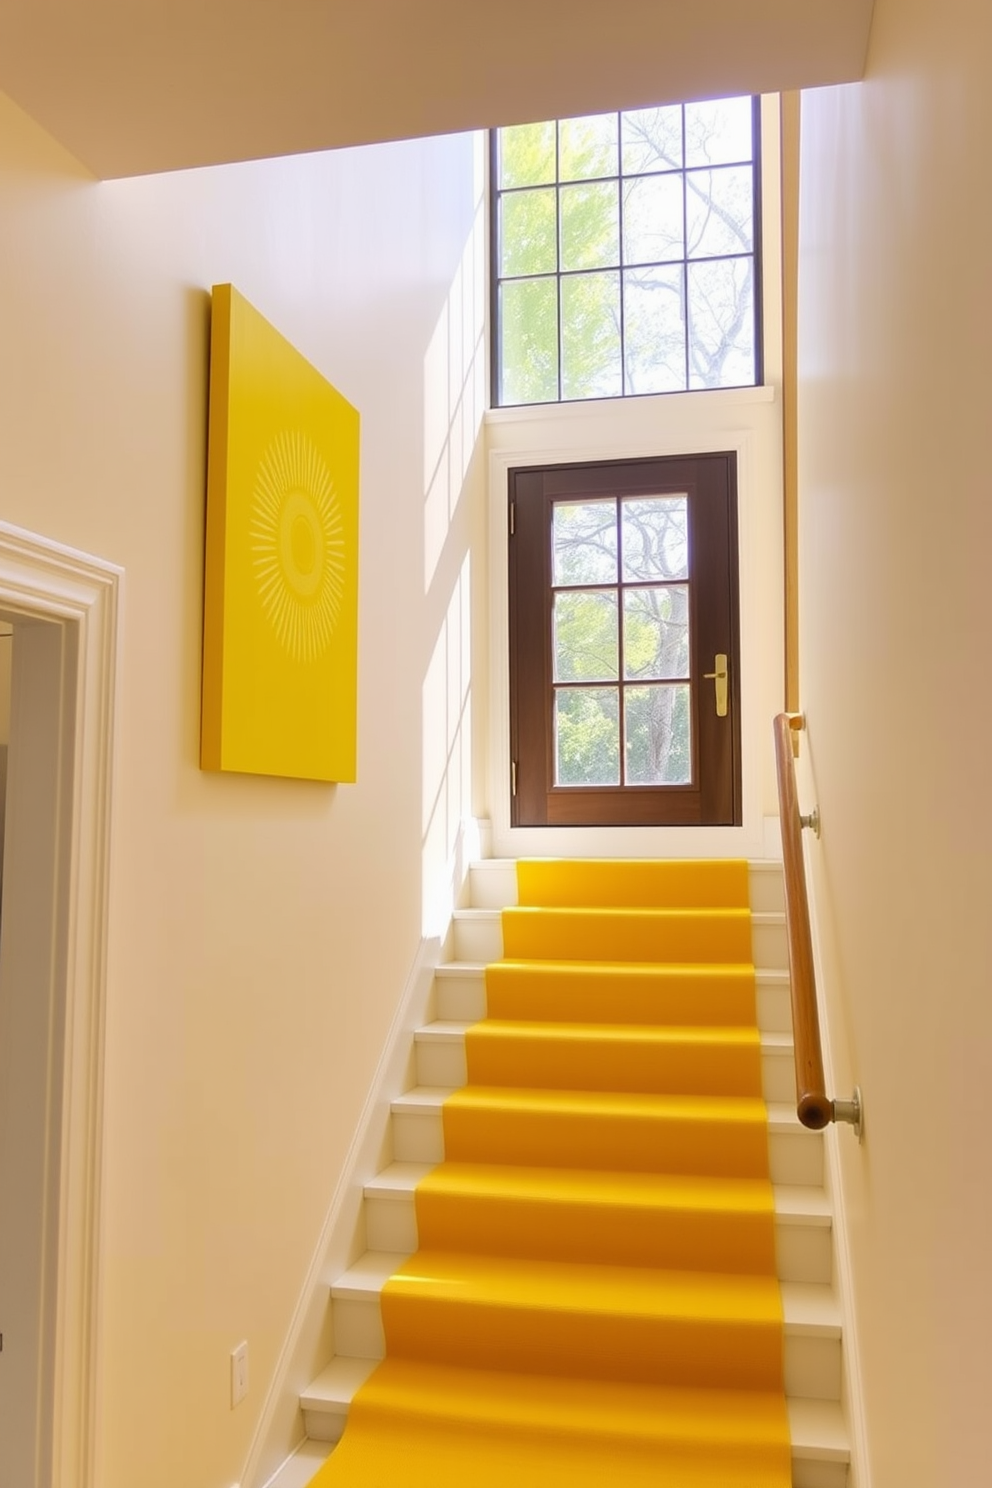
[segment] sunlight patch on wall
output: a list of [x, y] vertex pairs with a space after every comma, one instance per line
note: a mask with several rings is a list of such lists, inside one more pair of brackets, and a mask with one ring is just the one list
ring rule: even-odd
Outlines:
[[474, 141], [473, 182], [474, 217], [472, 227], [425, 357], [424, 388], [425, 592], [430, 588], [481, 427], [486, 400], [485, 345], [486, 257], [484, 135], [478, 134]]
[[423, 760], [423, 935], [442, 934], [453, 908], [455, 889], [461, 878], [464, 826], [471, 813], [471, 597], [470, 558], [466, 554], [425, 676], [422, 695]]

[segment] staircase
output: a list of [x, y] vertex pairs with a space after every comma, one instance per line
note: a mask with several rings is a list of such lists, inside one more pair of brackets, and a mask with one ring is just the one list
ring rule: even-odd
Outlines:
[[[455, 913], [451, 962], [438, 966], [435, 977], [435, 1019], [416, 1034], [417, 1086], [392, 1101], [393, 1162], [364, 1187], [364, 1209], [368, 1252], [330, 1287], [336, 1356], [300, 1398], [310, 1444], [274, 1481], [278, 1488], [298, 1488], [317, 1467], [320, 1456], [341, 1437], [353, 1396], [382, 1358], [385, 1350], [380, 1298], [384, 1283], [418, 1246], [414, 1188], [444, 1158], [441, 1107], [446, 1098], [466, 1083], [466, 1030], [486, 1014], [484, 967], [503, 955], [501, 909], [517, 902], [516, 864], [492, 860], [473, 865], [470, 878], [470, 906]], [[771, 1179], [774, 1186], [774, 1235], [784, 1317], [784, 1369], [792, 1452], [792, 1488], [844, 1488], [848, 1481], [849, 1451], [841, 1406], [841, 1333], [839, 1309], [832, 1288], [832, 1241], [830, 1208], [823, 1187], [822, 1135], [802, 1129], [795, 1116], [790, 1013], [780, 866], [753, 863], [749, 872], [763, 1091], [767, 1105]]]

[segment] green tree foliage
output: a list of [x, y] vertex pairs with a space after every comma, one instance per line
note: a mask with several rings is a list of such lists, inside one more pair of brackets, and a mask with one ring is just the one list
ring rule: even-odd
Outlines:
[[503, 129], [499, 137], [500, 402], [511, 404], [732, 385], [753, 381], [753, 191], [751, 153], [751, 100], [740, 99], [595, 116]]
[[562, 501], [555, 504], [553, 543], [555, 684], [569, 684], [556, 690], [555, 718], [558, 780], [560, 784], [608, 784], [620, 782], [621, 732], [625, 740], [624, 779], [629, 783], [673, 783], [691, 779], [688, 687], [677, 680], [688, 677], [687, 511], [684, 497], [647, 497], [621, 500]]

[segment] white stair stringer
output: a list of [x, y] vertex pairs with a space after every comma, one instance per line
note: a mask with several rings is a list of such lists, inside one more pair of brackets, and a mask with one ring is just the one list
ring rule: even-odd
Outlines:
[[[771, 1178], [774, 1186], [776, 1245], [785, 1323], [785, 1381], [793, 1449], [793, 1488], [848, 1488], [850, 1449], [842, 1408], [842, 1317], [833, 1286], [832, 1214], [824, 1188], [823, 1137], [802, 1127], [795, 1114], [789, 984], [779, 864], [751, 866], [752, 921], [764, 1093], [768, 1107]], [[489, 860], [473, 865], [469, 877], [471, 906], [456, 911], [452, 928], [453, 959], [435, 971], [435, 1021], [417, 1031], [414, 1050], [418, 1084], [391, 1101], [393, 1162], [363, 1187], [367, 1253], [330, 1286], [335, 1357], [301, 1396], [307, 1434], [314, 1444], [334, 1444], [341, 1436], [353, 1396], [384, 1354], [379, 1296], [385, 1281], [417, 1247], [415, 1186], [444, 1156], [441, 1108], [446, 1097], [465, 1083], [464, 1032], [470, 1024], [486, 1016], [484, 966], [503, 954], [499, 909], [516, 901], [515, 863]]]

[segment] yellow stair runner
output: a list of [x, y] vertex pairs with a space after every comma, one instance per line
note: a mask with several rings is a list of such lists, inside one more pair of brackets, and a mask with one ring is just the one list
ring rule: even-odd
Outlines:
[[750, 935], [746, 862], [570, 862], [519, 862], [519, 906], [503, 912], [504, 959], [486, 971], [488, 1017], [467, 1033], [468, 1084], [443, 1106], [445, 1160], [416, 1189], [419, 1249], [387, 1283], [381, 1298], [387, 1357], [354, 1397], [343, 1439], [313, 1482], [313, 1488], [498, 1488], [790, 1488], [789, 1434], [783, 1387], [783, 1343]]

